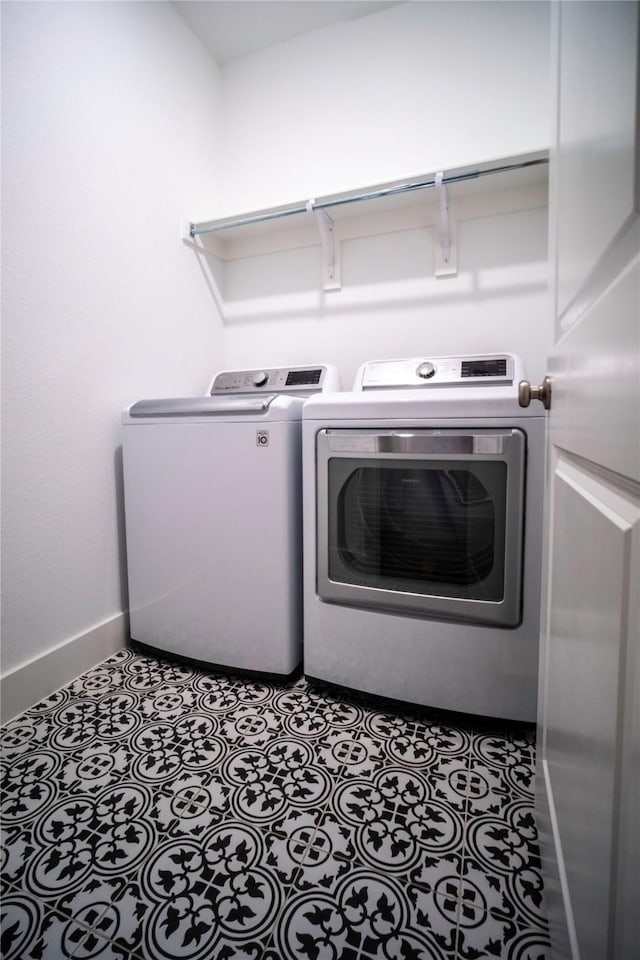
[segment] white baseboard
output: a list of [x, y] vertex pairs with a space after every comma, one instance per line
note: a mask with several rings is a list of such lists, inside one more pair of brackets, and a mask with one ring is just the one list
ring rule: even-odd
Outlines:
[[127, 645], [129, 638], [129, 613], [123, 613], [93, 628], [85, 633], [70, 639], [54, 649], [3, 675], [0, 681], [1, 703], [1, 713], [0, 722], [6, 722], [65, 685]]

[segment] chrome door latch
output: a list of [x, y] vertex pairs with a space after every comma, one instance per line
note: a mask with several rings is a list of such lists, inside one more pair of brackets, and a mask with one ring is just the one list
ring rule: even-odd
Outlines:
[[532, 400], [539, 400], [543, 405], [545, 410], [549, 410], [551, 407], [552, 384], [550, 376], [545, 376], [543, 383], [539, 386], [532, 387], [528, 381], [524, 380], [519, 382], [518, 391], [518, 399], [520, 407], [528, 407]]

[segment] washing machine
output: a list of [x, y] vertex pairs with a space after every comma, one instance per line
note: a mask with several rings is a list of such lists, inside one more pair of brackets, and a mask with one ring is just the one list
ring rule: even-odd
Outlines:
[[533, 722], [536, 717], [540, 607], [545, 439], [544, 408], [518, 406], [518, 382], [526, 377], [522, 360], [512, 353], [439, 358], [427, 357], [369, 362], [359, 368], [352, 391], [311, 397], [303, 411], [304, 529], [304, 672], [307, 677], [399, 701], [472, 714]]
[[306, 397], [341, 385], [336, 369], [325, 365], [219, 372], [203, 397], [140, 400], [122, 414], [124, 492], [131, 637], [141, 645], [201, 664], [276, 677], [290, 676], [300, 664], [302, 643], [301, 415]]

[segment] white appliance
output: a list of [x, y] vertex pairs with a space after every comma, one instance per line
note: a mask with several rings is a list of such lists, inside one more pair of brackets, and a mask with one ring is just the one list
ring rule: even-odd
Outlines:
[[545, 412], [518, 406], [518, 382], [526, 376], [519, 356], [495, 355], [375, 361], [361, 366], [351, 393], [326, 394], [309, 400], [303, 411], [305, 676], [401, 701], [475, 714], [529, 721], [536, 719], [545, 437]]
[[339, 377], [334, 367], [318, 366], [219, 372], [205, 397], [141, 400], [123, 412], [123, 459], [131, 637], [140, 644], [203, 664], [278, 676], [290, 675], [301, 662], [302, 637], [301, 420], [304, 398], [327, 389], [340, 389]]

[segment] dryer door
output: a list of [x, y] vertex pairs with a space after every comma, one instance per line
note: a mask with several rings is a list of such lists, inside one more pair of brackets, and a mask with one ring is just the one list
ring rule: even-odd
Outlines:
[[526, 435], [520, 430], [326, 430], [317, 434], [318, 555], [317, 560], [317, 592], [323, 600], [513, 627], [521, 622], [521, 599]]

